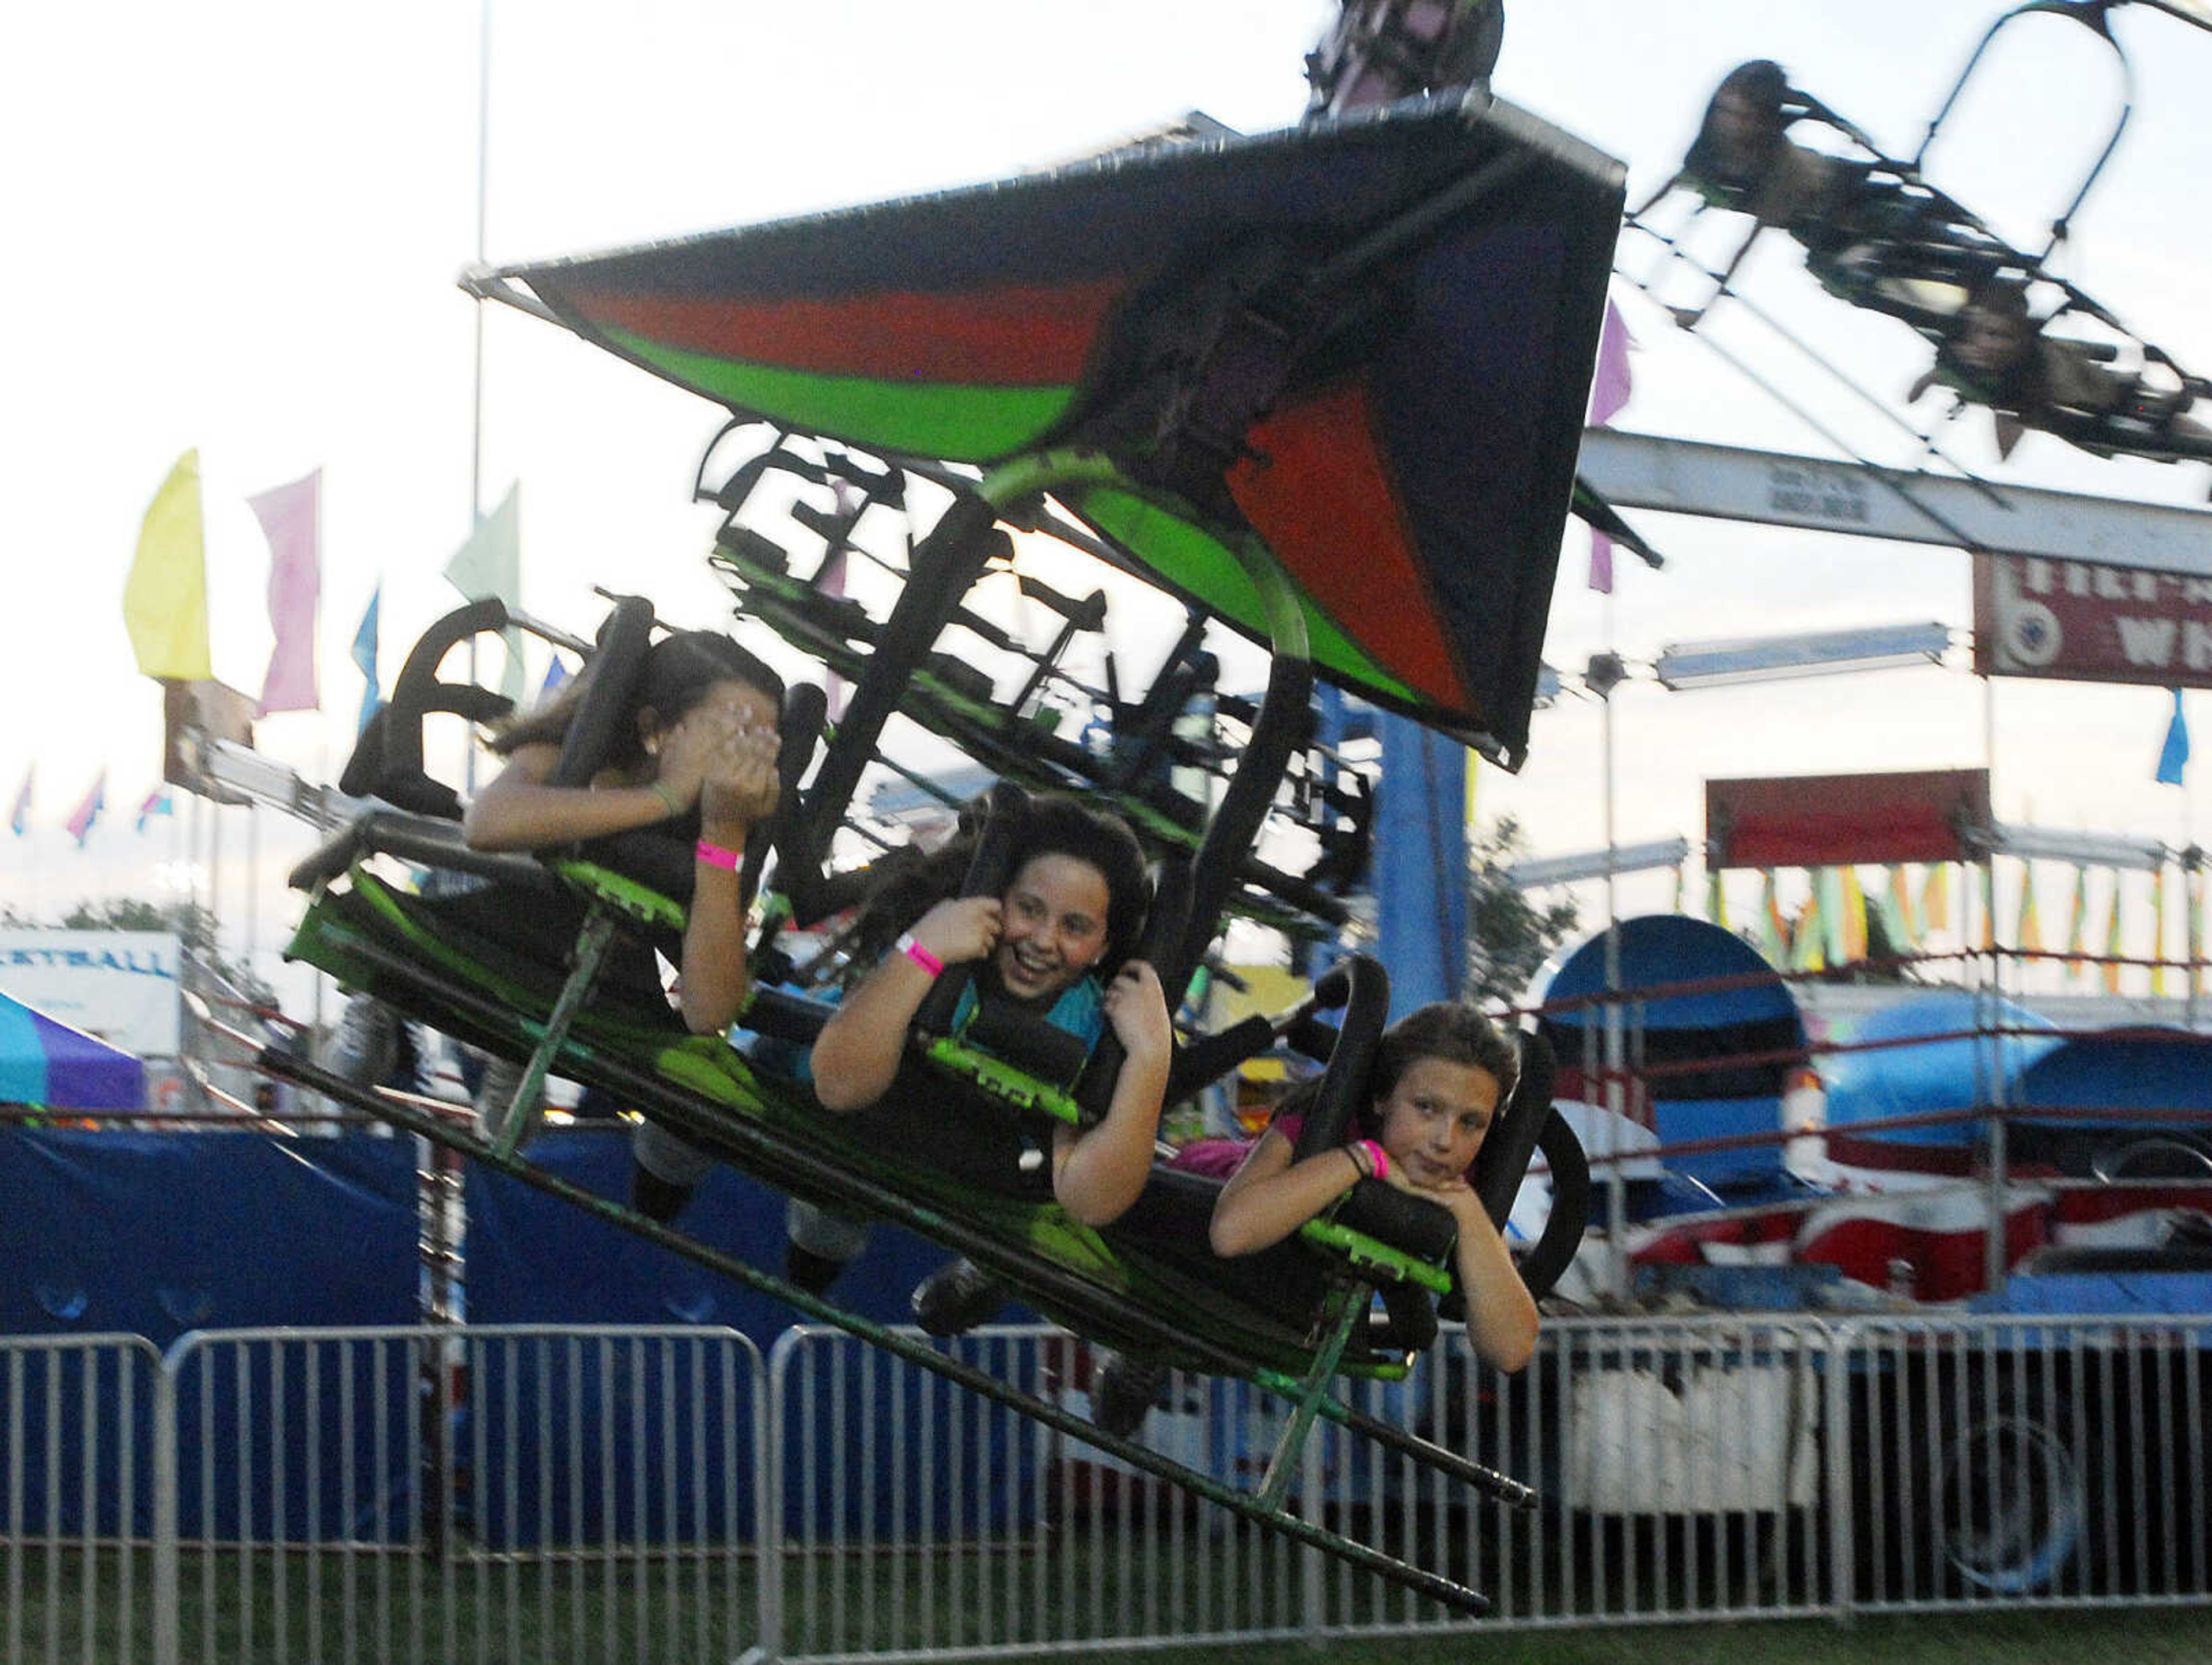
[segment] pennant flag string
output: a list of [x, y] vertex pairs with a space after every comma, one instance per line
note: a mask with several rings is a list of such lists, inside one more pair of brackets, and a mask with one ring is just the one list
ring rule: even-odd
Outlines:
[[81, 850], [85, 847], [90, 831], [105, 808], [105, 790], [106, 770], [103, 765], [83, 799], [64, 824]]

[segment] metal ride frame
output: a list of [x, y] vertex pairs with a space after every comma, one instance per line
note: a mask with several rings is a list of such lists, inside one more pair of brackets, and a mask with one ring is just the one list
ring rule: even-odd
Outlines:
[[[1534, 1489], [1358, 1410], [1328, 1390], [1353, 1327], [1366, 1322], [1369, 1288], [1363, 1270], [1442, 1284], [1434, 1268], [1340, 1228], [1334, 1235], [1349, 1251], [1345, 1272], [1332, 1280], [1310, 1367], [1302, 1377], [1261, 1369], [1214, 1344], [1133, 1314], [1164, 1344], [1287, 1400], [1292, 1408], [1258, 1489], [1248, 1493], [1121, 1437], [912, 1338], [847, 1311], [769, 1273], [558, 1178], [526, 1159], [520, 1147], [540, 1112], [544, 1077], [565, 1059], [677, 1128], [836, 1185], [871, 1212], [913, 1228], [994, 1270], [1016, 1269], [1029, 1284], [1083, 1292], [1073, 1275], [1013, 1253], [988, 1233], [732, 1117], [705, 1127], [665, 1080], [579, 1045], [570, 1030], [623, 919], [653, 922], [671, 904], [611, 874], [571, 872], [590, 884], [591, 902], [571, 968], [548, 1020], [528, 1025], [536, 1041], [514, 1109], [496, 1138], [488, 1139], [410, 1100], [353, 1085], [294, 1055], [265, 1052], [265, 1068], [598, 1215], [738, 1282], [1263, 1526], [1460, 1610], [1480, 1613], [1490, 1605], [1482, 1594], [1301, 1517], [1285, 1506], [1299, 1455], [1316, 1420], [1326, 1419], [1512, 1505], [1534, 1506]], [[999, 517], [1054, 488], [1118, 477], [1109, 459], [1072, 450], [1021, 459], [984, 477], [915, 549], [908, 579], [794, 824], [834, 826], [902, 691], [984, 565]], [[1231, 546], [1265, 604], [1273, 646], [1268, 683], [1250, 738], [1192, 865], [1193, 904], [1173, 961], [1158, 968], [1172, 1003], [1178, 1003], [1290, 758], [1313, 681], [1303, 611], [1274, 562], [1240, 543]], [[319, 890], [362, 852], [374, 834], [348, 836], [310, 865]], [[513, 1021], [476, 991], [450, 981], [440, 992], [493, 1027]], [[441, 980], [363, 938], [347, 949], [422, 983]], [[818, 849], [797, 858], [801, 872], [818, 872]], [[432, 853], [403, 837], [398, 842], [418, 856]]]
[[[820, 882], [827, 842], [937, 639], [1003, 540], [999, 521], [1026, 526], [1031, 503], [1091, 488], [1181, 522], [1217, 542], [1258, 610], [1238, 625], [1272, 653], [1266, 694], [1188, 870], [1189, 900], [1176, 938], [1150, 955], [1173, 1007], [1212, 939], [1297, 744], [1315, 676], [1304, 603], [1276, 553], [1229, 507], [1224, 477], [1303, 367], [1342, 375], [1352, 348], [1372, 349], [1377, 272], [1419, 253], [1465, 216], [1514, 213], [1533, 201], [1552, 314], [1499, 320], [1531, 331], [1525, 368], [1540, 382], [1542, 420], [1515, 443], [1523, 479], [1566, 492], [1573, 419], [1595, 340], [1602, 261], [1620, 204], [1620, 167], [1501, 104], [1472, 94], [1419, 114], [1347, 125], [1348, 144], [1399, 145], [1444, 124], [1463, 124], [1464, 165], [1376, 173], [1363, 217], [1298, 224], [1288, 240], [1221, 257], [1215, 204], [1206, 204], [1200, 270], [1190, 250], [1145, 246], [1127, 257], [1152, 275], [1180, 273], [1161, 327], [1190, 337], [1141, 343], [1148, 356], [1172, 344], [1158, 374], [1114, 361], [1084, 386], [1097, 402], [1073, 427], [1042, 426], [972, 447], [991, 471], [956, 489], [951, 506], [913, 550], [904, 587], [874, 644], [811, 787], [787, 775], [775, 848], [786, 892]], [[601, 1199], [561, 1194], [720, 1273], [1249, 1519], [1418, 1592], [1472, 1613], [1488, 1605], [1479, 1593], [1299, 1517], [1287, 1507], [1294, 1458], [1318, 1420], [1330, 1420], [1462, 1483], [1526, 1506], [1532, 1489], [1359, 1413], [1328, 1391], [1376, 1283], [1442, 1275], [1376, 1240], [1340, 1231], [1318, 1328], [1295, 1351], [1297, 1375], [1246, 1357], [1002, 1239], [930, 1199], [908, 1197], [790, 1133], [689, 1101], [680, 1072], [666, 1076], [593, 1045], [586, 1000], [623, 919], [665, 923], [670, 903], [570, 867], [562, 877], [588, 899], [572, 968], [542, 1023], [444, 966], [425, 965], [338, 920], [317, 919], [325, 955], [417, 994], [467, 1033], [529, 1056], [499, 1138], [485, 1140], [414, 1105], [343, 1083], [298, 1060], [269, 1057], [270, 1069], [548, 1190], [559, 1189], [520, 1149], [549, 1069], [592, 1081], [771, 1182], [851, 1199], [864, 1212], [909, 1226], [1072, 1310], [1099, 1313], [1102, 1326], [1288, 1398], [1293, 1409], [1266, 1476], [1249, 1495], [1195, 1473]], [[1480, 611], [1455, 596], [1462, 637], [1497, 652], [1482, 692], [1453, 684], [1449, 696], [1373, 666], [1392, 695], [1466, 733], [1505, 719], [1492, 743], [1516, 753], [1536, 665], [1526, 614], [1535, 589], [1510, 567]], [[552, 269], [470, 273], [464, 289], [552, 320], [682, 384], [621, 330], [601, 331]], [[295, 882], [322, 889], [377, 847], [453, 854], [452, 838], [371, 822], [303, 866]], [[693, 389], [768, 421], [757, 381], [708, 380]], [[1500, 537], [1501, 558], [1549, 580], [1553, 551], [1521, 536]], [[868, 445], [865, 433], [831, 435], [892, 460], [932, 449], [921, 441]], [[1380, 1006], [1353, 975], [1347, 996], [1379, 1030]], [[1516, 189], [1540, 161], [1564, 196]], [[1267, 154], [1304, 165], [1321, 141], [1303, 137]], [[1512, 505], [1511, 526], [1552, 512], [1533, 501]], [[824, 417], [803, 414], [785, 426], [817, 433]], [[1096, 225], [1085, 215], [1079, 239], [1088, 258]], [[1425, 145], [1430, 166], [1462, 154]], [[556, 883], [533, 860], [536, 886]]]

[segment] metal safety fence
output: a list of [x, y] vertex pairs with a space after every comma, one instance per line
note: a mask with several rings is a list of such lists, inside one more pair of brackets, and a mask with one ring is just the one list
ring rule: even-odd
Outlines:
[[[789, 1329], [764, 1358], [738, 1332], [696, 1328], [498, 1327], [194, 1333], [162, 1354], [133, 1336], [0, 1340], [0, 1659], [27, 1661], [738, 1661], [1004, 1656], [1071, 1648], [2014, 1606], [2202, 1602], [2212, 1599], [2212, 1319], [1929, 1315], [1845, 1319], [1738, 1316], [1553, 1321], [1528, 1371], [1509, 1379], [1480, 1368], [1450, 1329], [1403, 1382], [1361, 1384], [1358, 1407], [1537, 1484], [1544, 1501], [1528, 1512], [1486, 1498], [1332, 1426], [1312, 1441], [1291, 1494], [1302, 1513], [1492, 1595], [1493, 1616], [1471, 1621], [1250, 1524], [831, 1329]], [[1205, 1474], [1249, 1485], [1267, 1461], [1285, 1408], [1246, 1384], [1176, 1375], [1146, 1421], [1145, 1440]], [[1081, 1410], [1091, 1357], [1060, 1331], [994, 1328], [947, 1345], [1002, 1379]]]

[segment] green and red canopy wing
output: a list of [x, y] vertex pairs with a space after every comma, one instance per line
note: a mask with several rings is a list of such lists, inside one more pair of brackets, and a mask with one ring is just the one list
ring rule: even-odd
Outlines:
[[[1264, 613], [1229, 547], [1257, 538], [1287, 572], [1305, 603], [1317, 669], [1350, 690], [1517, 761], [1526, 733], [1621, 198], [1622, 169], [1518, 111], [1474, 99], [1420, 105], [1255, 138], [1153, 149], [994, 185], [504, 270], [578, 333], [737, 411], [880, 453], [987, 465], [1052, 446], [1102, 449], [1127, 471], [1127, 485], [1072, 490], [1064, 501], [1154, 580], [1264, 640]], [[1209, 478], [1192, 477], [1187, 446], [1167, 478], [1171, 424], [1207, 404], [1224, 319], [1246, 306], [1285, 308], [1296, 322], [1263, 400], [1213, 404], [1237, 414]]]

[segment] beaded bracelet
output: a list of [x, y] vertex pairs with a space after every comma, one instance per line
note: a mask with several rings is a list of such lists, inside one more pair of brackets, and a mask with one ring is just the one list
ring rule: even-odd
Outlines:
[[905, 957], [933, 978], [940, 975], [945, 968], [942, 960], [918, 942], [911, 933], [902, 934], [894, 945], [895, 951]]
[[695, 845], [695, 854], [698, 860], [717, 867], [734, 872], [741, 866], [742, 858], [739, 853], [702, 838]]

